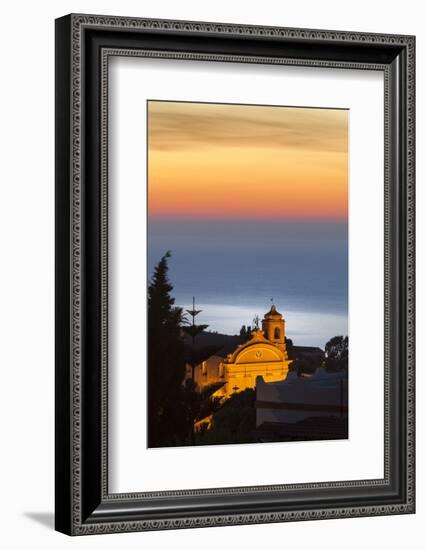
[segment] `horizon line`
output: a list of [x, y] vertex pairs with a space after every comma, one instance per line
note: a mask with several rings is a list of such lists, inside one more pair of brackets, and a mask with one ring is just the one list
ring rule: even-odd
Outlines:
[[257, 216], [252, 214], [249, 216], [241, 216], [211, 215], [207, 216], [201, 214], [197, 216], [190, 216], [162, 214], [147, 214], [147, 222], [155, 221], [192, 222], [199, 222], [222, 221], [239, 223], [242, 222], [250, 222], [254, 221], [259, 222], [292, 223], [296, 222], [307, 223], [348, 223], [348, 216], [339, 217], [341, 216], [317, 216], [313, 217], [307, 216], [273, 216], [261, 215]]

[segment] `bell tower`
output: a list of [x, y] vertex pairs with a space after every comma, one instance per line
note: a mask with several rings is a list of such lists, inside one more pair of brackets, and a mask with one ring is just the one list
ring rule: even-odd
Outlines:
[[285, 338], [285, 322], [281, 314], [276, 309], [275, 305], [272, 305], [270, 310], [264, 315], [264, 319], [262, 321], [262, 329], [265, 337], [276, 345], [280, 350], [284, 352], [286, 360], [288, 358], [286, 349]]

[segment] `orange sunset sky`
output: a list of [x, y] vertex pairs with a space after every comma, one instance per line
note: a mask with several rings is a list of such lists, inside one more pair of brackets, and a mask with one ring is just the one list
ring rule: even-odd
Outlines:
[[342, 221], [347, 220], [348, 182], [348, 110], [217, 104], [148, 101], [148, 186], [149, 214], [150, 218], [221, 219], [270, 219]]

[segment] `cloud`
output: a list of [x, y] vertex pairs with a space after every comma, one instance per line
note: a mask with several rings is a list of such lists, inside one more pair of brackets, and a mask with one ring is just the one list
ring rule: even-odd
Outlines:
[[345, 110], [220, 104], [148, 101], [148, 124], [149, 146], [150, 150], [168, 151], [217, 147], [259, 148], [281, 148], [286, 147], [327, 152], [338, 152], [347, 153], [348, 111]]

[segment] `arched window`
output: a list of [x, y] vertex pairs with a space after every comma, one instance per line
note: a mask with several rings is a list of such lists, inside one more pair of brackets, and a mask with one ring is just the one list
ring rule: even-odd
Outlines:
[[280, 330], [277, 326], [277, 328], [275, 328], [274, 333], [274, 339], [279, 340], [280, 338]]

